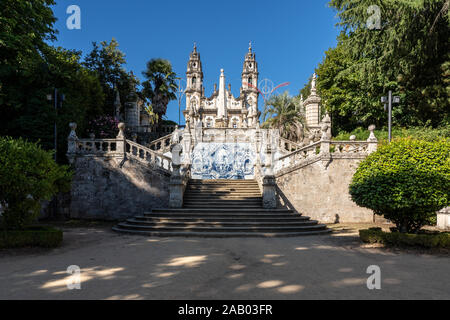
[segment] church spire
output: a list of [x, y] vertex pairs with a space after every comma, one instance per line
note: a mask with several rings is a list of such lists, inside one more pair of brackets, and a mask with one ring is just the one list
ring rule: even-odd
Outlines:
[[187, 81], [187, 89], [189, 90], [196, 91], [202, 93], [203, 89], [203, 78], [202, 65], [200, 55], [197, 50], [197, 44], [198, 43], [194, 42], [194, 46], [189, 58], [186, 75]]
[[258, 84], [258, 75], [259, 77], [258, 69], [258, 65], [256, 61], [256, 56], [252, 48], [252, 41], [249, 44], [249, 50], [245, 57], [243, 68], [242, 77], [242, 90], [244, 91], [249, 90], [254, 91]]

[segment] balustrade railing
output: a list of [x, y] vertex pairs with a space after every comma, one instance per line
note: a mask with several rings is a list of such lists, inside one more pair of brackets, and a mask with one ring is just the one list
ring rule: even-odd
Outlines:
[[171, 142], [173, 135], [173, 133], [159, 139], [152, 141], [149, 145], [148, 143], [148, 148], [154, 151], [164, 154], [168, 152], [170, 152], [170, 148]]
[[368, 153], [369, 147], [369, 143], [365, 141], [331, 141], [330, 144], [330, 152], [333, 153], [337, 154], [356, 153]]
[[76, 153], [83, 154], [102, 154], [113, 153], [117, 151], [117, 139], [88, 139], [84, 140], [76, 140]]
[[171, 173], [172, 169], [173, 171], [172, 164], [172, 159], [158, 152], [156, 152], [148, 148], [131, 141], [127, 140], [125, 141], [126, 145], [125, 150], [127, 156], [147, 165], [154, 166]]
[[320, 152], [321, 142], [316, 142], [318, 143], [311, 144], [287, 155], [279, 158], [276, 162], [275, 167], [276, 172], [295, 165], [306, 159], [319, 154]]
[[282, 152], [294, 152], [299, 150], [303, 148], [301, 145], [291, 141], [281, 137], [279, 139], [279, 147], [280, 147]]

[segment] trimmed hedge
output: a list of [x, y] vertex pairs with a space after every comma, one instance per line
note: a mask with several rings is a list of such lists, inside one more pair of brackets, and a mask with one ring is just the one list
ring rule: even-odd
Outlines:
[[360, 236], [361, 240], [365, 243], [379, 243], [384, 244], [390, 246], [399, 246], [433, 248], [445, 248], [450, 249], [450, 233], [422, 234], [408, 234], [396, 232], [385, 232], [380, 228], [374, 228], [366, 230], [360, 230]]
[[436, 217], [436, 212], [450, 205], [450, 140], [442, 140], [431, 142], [406, 138], [395, 140], [390, 144], [382, 144], [377, 151], [366, 158], [359, 166], [349, 187], [349, 192], [353, 201], [358, 205], [373, 210], [375, 214], [382, 216], [396, 224], [398, 230], [404, 233], [416, 233], [424, 226], [431, 223], [432, 218]]
[[6, 231], [0, 230], [0, 248], [14, 248], [33, 247], [54, 248], [60, 246], [63, 240], [63, 233], [61, 230], [50, 227], [32, 227], [25, 230], [13, 231]]

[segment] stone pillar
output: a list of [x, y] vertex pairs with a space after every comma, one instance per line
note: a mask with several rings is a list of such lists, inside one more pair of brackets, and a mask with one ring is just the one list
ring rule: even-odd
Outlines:
[[321, 163], [324, 169], [326, 170], [328, 166], [331, 162], [332, 161], [331, 156], [330, 150], [331, 140], [331, 120], [328, 114], [327, 114], [322, 121], [321, 132], [322, 132], [320, 148]]
[[69, 161], [70, 164], [73, 164], [74, 162], [77, 150], [77, 144], [78, 138], [76, 133], [77, 125], [76, 123], [70, 123], [69, 126], [71, 129], [71, 131], [68, 137], [68, 146], [67, 157]]
[[266, 209], [276, 209], [277, 207], [276, 190], [276, 180], [275, 176], [271, 175], [266, 175], [263, 179], [263, 207]]
[[313, 79], [310, 96], [303, 102], [306, 114], [306, 123], [308, 128], [315, 128], [319, 127], [320, 117], [320, 108], [321, 98], [318, 96], [316, 86], [316, 74], [314, 74]]
[[323, 155], [329, 156], [330, 154], [331, 134], [331, 120], [327, 113], [322, 122], [321, 130], [322, 134], [321, 139], [320, 154]]
[[368, 153], [370, 154], [377, 151], [378, 144], [378, 140], [375, 135], [374, 132], [376, 128], [376, 126], [374, 125], [370, 125], [368, 129], [370, 131], [370, 135], [367, 141], [368, 143]]
[[448, 208], [443, 209], [437, 213], [437, 226], [439, 229], [446, 230], [450, 229], [450, 207], [446, 207]]
[[126, 123], [128, 127], [134, 130], [139, 126], [139, 110], [137, 101], [133, 101], [131, 102], [127, 102], [125, 105], [125, 115]]
[[276, 192], [276, 180], [273, 174], [273, 163], [271, 146], [268, 143], [267, 147], [266, 162], [266, 169], [264, 174], [263, 183], [263, 207], [266, 209], [274, 209], [277, 207]]
[[172, 175], [170, 179], [169, 192], [169, 208], [182, 208], [183, 204], [184, 188], [183, 182], [183, 178], [180, 173], [181, 163], [181, 159], [180, 154], [182, 150], [182, 145], [178, 144], [173, 147], [172, 152], [172, 166], [173, 170]]
[[125, 154], [126, 152], [126, 141], [125, 132], [124, 134], [125, 128], [126, 128], [125, 123], [119, 123], [118, 127], [119, 131], [117, 138], [116, 147], [116, 152], [119, 154]]

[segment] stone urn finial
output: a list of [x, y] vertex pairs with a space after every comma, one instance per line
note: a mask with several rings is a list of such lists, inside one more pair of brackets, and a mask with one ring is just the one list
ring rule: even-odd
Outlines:
[[125, 123], [119, 123], [118, 127], [119, 129], [119, 133], [117, 137], [118, 138], [124, 138], [125, 136], [125, 132], [124, 134], [125, 128], [126, 128]]
[[78, 140], [78, 138], [76, 134], [77, 124], [73, 122], [69, 124], [69, 126], [71, 130], [71, 131], [68, 138], [70, 140]]
[[376, 126], [374, 125], [370, 125], [368, 129], [370, 131], [370, 135], [367, 141], [370, 142], [377, 142], [378, 140], [375, 135], [374, 132], [376, 128]]
[[325, 123], [321, 126], [322, 136], [322, 140], [329, 140], [328, 129], [329, 129], [329, 125], [326, 123]]

